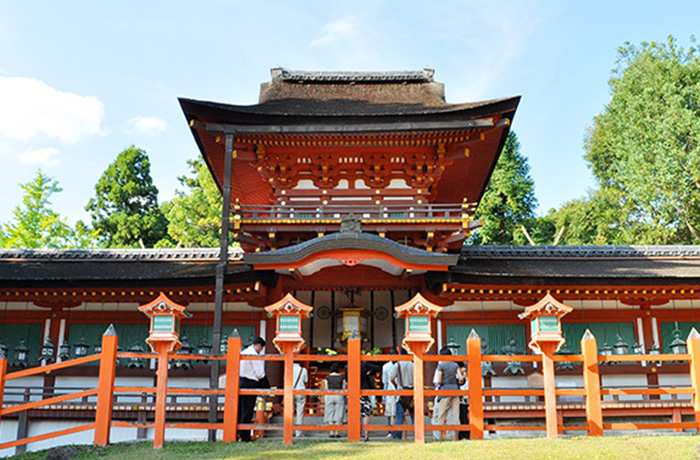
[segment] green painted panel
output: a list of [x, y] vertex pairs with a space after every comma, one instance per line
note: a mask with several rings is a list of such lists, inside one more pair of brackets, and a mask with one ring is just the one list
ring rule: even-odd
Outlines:
[[410, 316], [408, 319], [408, 328], [409, 332], [430, 332], [430, 322], [428, 316]]
[[[675, 322], [660, 322], [660, 329], [661, 335], [660, 339], [663, 345], [664, 352], [671, 353], [669, 346], [675, 338], [673, 332], [676, 327]], [[700, 333], [700, 322], [694, 322], [678, 322], [678, 327], [681, 332], [680, 338], [685, 341], [686, 341], [691, 330], [694, 326]]]
[[37, 364], [39, 358], [40, 350], [43, 340], [43, 323], [28, 323], [24, 324], [18, 323], [0, 323], [0, 337], [4, 343], [8, 347], [7, 356], [8, 364], [12, 364], [15, 358], [14, 348], [18, 345], [23, 338], [29, 350], [28, 355], [29, 365]]
[[482, 346], [486, 342], [486, 349], [488, 354], [500, 354], [503, 347], [507, 346], [511, 338], [515, 340], [515, 345], [519, 352], [525, 353], [527, 349], [526, 336], [526, 330], [527, 324], [519, 324], [510, 325], [446, 325], [446, 336], [442, 339], [446, 343], [453, 340], [460, 345], [460, 354], [466, 354], [466, 339], [473, 328], [482, 339]]
[[630, 322], [620, 323], [591, 323], [567, 322], [565, 317], [562, 326], [562, 334], [567, 341], [566, 343], [569, 349], [575, 354], [580, 354], [580, 341], [587, 328], [596, 338], [599, 350], [605, 342], [612, 347], [617, 341], [617, 335], [619, 331], [622, 338], [629, 346], [630, 353], [635, 340], [634, 323]]
[[558, 317], [554, 316], [540, 316], [540, 327], [542, 332], [559, 332], [559, 321]]
[[279, 332], [294, 332], [300, 330], [299, 320], [299, 316], [295, 315], [283, 315], [279, 317]]
[[[205, 338], [209, 344], [212, 344], [212, 326], [190, 325], [182, 325], [181, 333], [181, 337], [187, 336], [188, 343], [196, 350]], [[255, 338], [255, 326], [225, 325], [222, 328], [222, 338], [226, 338], [230, 335], [234, 328], [237, 329], [242, 341], [242, 345], [245, 347], [251, 344], [253, 339]]]
[[173, 323], [174, 317], [167, 315], [157, 315], [153, 317], [152, 323], [153, 321], [153, 326], [152, 328], [154, 332], [164, 332], [173, 331], [174, 327]]

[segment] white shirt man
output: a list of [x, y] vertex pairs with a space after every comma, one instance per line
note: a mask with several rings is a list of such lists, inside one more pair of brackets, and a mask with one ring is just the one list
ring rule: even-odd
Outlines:
[[[266, 385], [262, 382], [267, 380], [265, 373], [264, 361], [258, 360], [241, 360], [239, 372], [240, 374], [240, 388], [260, 388]], [[239, 415], [238, 420], [239, 424], [248, 424], [252, 422], [254, 413], [255, 403], [258, 396], [250, 395], [241, 395], [239, 398]], [[254, 339], [252, 344], [241, 352], [241, 355], [252, 356], [258, 356], [264, 354], [265, 340], [260, 337]], [[238, 434], [242, 442], [251, 442], [251, 431], [247, 430], [240, 430]]]
[[[295, 362], [293, 366], [293, 372], [294, 390], [301, 390], [305, 389], [308, 381], [308, 372], [306, 368], [302, 367], [299, 363]], [[306, 395], [294, 395], [295, 413], [296, 411], [295, 424], [298, 425], [302, 425], [306, 399]], [[298, 429], [294, 435], [298, 437], [302, 436], [302, 432]]]

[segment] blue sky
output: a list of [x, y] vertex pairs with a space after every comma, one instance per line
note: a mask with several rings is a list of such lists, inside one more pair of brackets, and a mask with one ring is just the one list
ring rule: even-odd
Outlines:
[[678, 1], [668, 4], [644, 1], [361, 1], [239, 1], [217, 0], [185, 1], [54, 1], [4, 0], [0, 5], [0, 185], [0, 223], [9, 220], [22, 195], [19, 184], [33, 179], [38, 168], [58, 180], [64, 191], [53, 197], [53, 208], [72, 221], [89, 218], [83, 207], [94, 193], [94, 184], [120, 151], [132, 144], [147, 150], [161, 201], [171, 199], [178, 184], [176, 177], [186, 173], [186, 160], [199, 154], [177, 102], [177, 96], [239, 104], [256, 104], [260, 83], [270, 80], [269, 69], [278, 66], [301, 70], [397, 70], [434, 68], [436, 80], [445, 84], [448, 102], [456, 103], [518, 95], [523, 96], [513, 124], [531, 168], [541, 212], [583, 195], [593, 183], [582, 157], [585, 129], [609, 99], [607, 82], [615, 62], [617, 48], [625, 42], [664, 41], [671, 34], [686, 48], [699, 27], [700, 3]]

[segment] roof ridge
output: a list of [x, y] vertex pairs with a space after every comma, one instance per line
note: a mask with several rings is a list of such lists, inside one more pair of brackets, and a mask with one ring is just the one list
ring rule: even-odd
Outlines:
[[425, 68], [421, 70], [383, 71], [313, 71], [293, 70], [280, 67], [271, 69], [272, 82], [339, 82], [348, 83], [352, 82], [375, 83], [408, 82], [415, 82], [428, 83], [433, 82], [434, 70]]

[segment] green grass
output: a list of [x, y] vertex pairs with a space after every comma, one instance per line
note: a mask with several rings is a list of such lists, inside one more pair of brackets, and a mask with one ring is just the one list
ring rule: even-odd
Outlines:
[[[417, 445], [410, 442], [377, 442], [361, 443], [302, 441], [295, 442], [293, 446], [284, 446], [280, 440], [266, 440], [248, 444], [236, 443], [231, 444], [198, 442], [168, 442], [163, 449], [155, 451], [150, 443], [130, 443], [101, 448], [89, 446], [81, 447], [82, 453], [73, 460], [209, 460], [247, 460], [270, 459], [279, 460], [352, 459], [389, 460], [485, 459], [538, 459], [626, 460], [663, 459], [681, 460], [698, 458], [700, 436], [645, 436], [605, 437], [601, 438], [585, 437], [551, 440], [541, 438], [450, 442], [429, 442], [423, 445]], [[28, 453], [13, 457], [12, 460], [44, 460], [47, 453], [43, 451]]]

